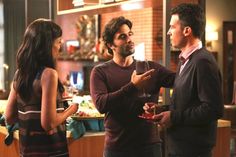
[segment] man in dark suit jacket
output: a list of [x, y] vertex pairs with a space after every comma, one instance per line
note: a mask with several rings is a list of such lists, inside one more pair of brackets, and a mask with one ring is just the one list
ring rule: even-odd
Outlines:
[[205, 26], [205, 16], [203, 11], [197, 4], [180, 4], [180, 5], [172, 9], [171, 15], [170, 26], [168, 33], [170, 36], [172, 46], [181, 50], [181, 53], [179, 57], [181, 61], [176, 75], [172, 100], [172, 103], [168, 111], [163, 112], [154, 117], [159, 121], [160, 125], [167, 127], [167, 131], [168, 153], [169, 157], [211, 157], [211, 152], [216, 140], [217, 119], [221, 117], [223, 112], [222, 94], [221, 87], [221, 76], [215, 60], [211, 53], [202, 46], [201, 37], [204, 32]]

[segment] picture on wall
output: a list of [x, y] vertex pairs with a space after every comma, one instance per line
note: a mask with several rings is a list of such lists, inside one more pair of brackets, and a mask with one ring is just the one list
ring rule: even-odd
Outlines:
[[74, 25], [76, 28], [76, 33], [77, 39], [64, 41], [64, 43], [61, 54], [60, 53], [59, 59], [74, 60], [90, 60], [94, 59], [98, 49], [96, 48], [99, 42], [100, 32], [99, 34], [100, 26], [100, 19], [99, 21], [100, 16], [98, 15], [81, 15], [74, 21]]

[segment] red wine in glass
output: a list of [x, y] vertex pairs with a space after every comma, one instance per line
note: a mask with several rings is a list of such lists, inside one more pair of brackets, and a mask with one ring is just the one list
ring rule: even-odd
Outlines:
[[[148, 61], [144, 60], [143, 61], [137, 60], [136, 61], [136, 74], [139, 75], [143, 74], [144, 73], [150, 69]], [[143, 94], [139, 97], [150, 97], [151, 95], [147, 93], [146, 92], [144, 87], [143, 89]]]
[[144, 73], [148, 70], [147, 67], [147, 65], [145, 65], [149, 63], [146, 63], [148, 61], [141, 61], [137, 60], [136, 63], [136, 71], [137, 75], [140, 75]]

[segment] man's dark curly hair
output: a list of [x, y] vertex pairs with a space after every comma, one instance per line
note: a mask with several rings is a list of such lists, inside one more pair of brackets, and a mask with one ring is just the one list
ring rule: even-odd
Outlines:
[[188, 26], [192, 29], [193, 35], [198, 38], [201, 38], [205, 30], [205, 26], [206, 20], [205, 14], [202, 8], [197, 4], [183, 3], [172, 9], [171, 14], [171, 15], [176, 14], [178, 15], [180, 20], [183, 27]]
[[118, 17], [117, 17], [110, 20], [108, 24], [106, 24], [104, 31], [102, 35], [104, 43], [108, 49], [108, 52], [113, 55], [113, 53], [112, 49], [109, 48], [108, 44], [113, 44], [113, 41], [115, 33], [119, 31], [120, 27], [124, 24], [126, 24], [131, 30], [132, 26], [132, 22], [124, 17], [122, 16]]

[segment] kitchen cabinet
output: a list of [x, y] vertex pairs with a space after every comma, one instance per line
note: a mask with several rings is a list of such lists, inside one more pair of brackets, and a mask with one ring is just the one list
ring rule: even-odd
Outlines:
[[224, 104], [231, 104], [233, 99], [233, 91], [234, 83], [236, 80], [236, 37], [236, 22], [234, 21], [226, 21], [228, 22], [223, 22], [223, 88], [224, 100]]

